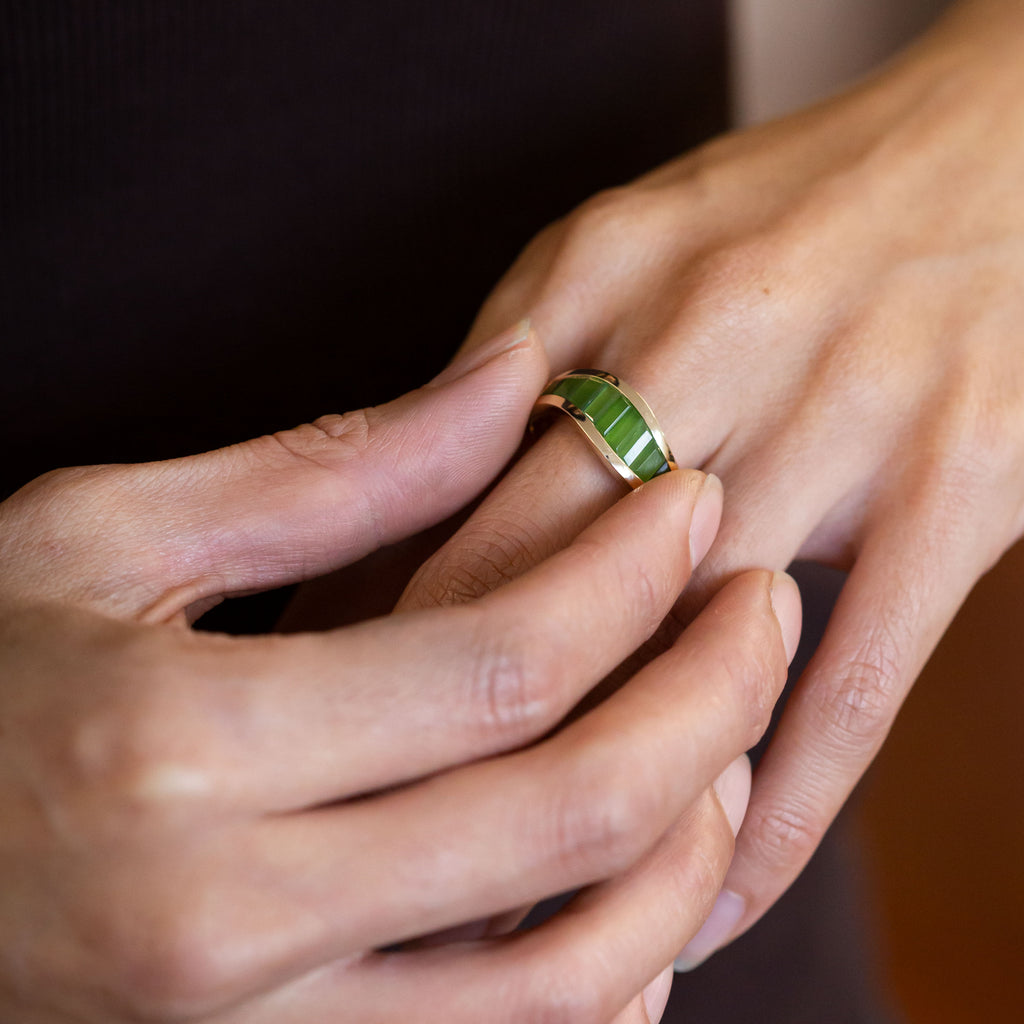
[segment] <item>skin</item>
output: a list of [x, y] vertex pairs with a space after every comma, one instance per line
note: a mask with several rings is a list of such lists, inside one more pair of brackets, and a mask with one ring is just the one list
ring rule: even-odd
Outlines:
[[[474, 383], [487, 402], [453, 405], [418, 426], [358, 416], [168, 467], [67, 472], [41, 481], [2, 507], [2, 765], [3, 873], [0, 1011], [33, 1024], [73, 1020], [315, 1021], [350, 1006], [354, 1020], [495, 1018], [636, 1022], [657, 1017], [667, 989], [662, 967], [697, 929], [725, 872], [742, 803], [717, 799], [708, 786], [754, 740], [780, 687], [785, 664], [770, 588], [791, 654], [797, 599], [781, 578], [742, 572], [752, 565], [784, 566], [798, 553], [852, 570], [823, 646], [795, 692], [761, 771], [726, 884], [743, 907], [730, 932], [702, 939], [705, 950], [751, 924], [791, 881], [881, 741], [915, 674], [972, 583], [1024, 529], [1020, 322], [1023, 5], [1006, 0], [961, 3], [936, 31], [870, 83], [809, 113], [721, 140], [626, 187], [597, 197], [534, 242], [483, 310], [467, 349], [527, 314], [545, 340], [554, 371], [595, 363], [623, 374], [658, 410], [680, 462], [715, 471], [729, 491], [719, 542], [616, 697], [550, 736], [561, 715], [660, 621], [689, 573], [684, 534], [700, 478], [686, 474], [653, 484], [598, 519], [621, 493], [566, 425], [549, 432], [414, 581], [395, 620], [314, 636], [236, 641], [192, 634], [182, 625], [218, 596], [324, 572], [455, 510], [492, 476], [515, 444], [541, 364]], [[557, 618], [572, 593], [578, 677], [540, 665], [530, 699], [494, 714], [494, 665], [459, 643], [476, 630], [493, 658], [509, 622], [524, 621], [570, 664], [562, 628], [545, 635], [540, 608]], [[565, 886], [591, 883], [572, 910], [522, 938], [420, 944], [400, 954], [367, 950], [497, 914]], [[628, 615], [659, 580], [640, 626], [608, 628], [608, 608], [580, 604], [577, 571], [602, 556], [628, 585], [616, 588]], [[438, 421], [484, 441], [474, 455], [438, 443]], [[488, 696], [468, 722], [453, 678]], [[413, 672], [433, 673], [427, 691], [405, 688]], [[386, 721], [388, 742], [364, 725]]]
[[[378, 409], [337, 417], [198, 457], [157, 464], [62, 470], [35, 481], [0, 506], [0, 1018], [31, 1024], [150, 1022], [435, 1022], [536, 1020], [636, 1024], [659, 1019], [669, 989], [665, 966], [702, 923], [723, 880], [750, 789], [744, 751], [765, 729], [799, 634], [799, 598], [789, 578], [760, 570], [729, 583], [681, 641], [643, 668], [607, 703], [555, 729], [591, 686], [654, 633], [712, 540], [721, 514], [721, 486], [697, 471], [673, 474], [631, 494], [560, 551], [496, 593], [455, 607], [417, 611], [318, 633], [240, 638], [194, 632], [187, 622], [221, 597], [324, 573], [449, 515], [492, 479], [518, 444], [532, 399], [548, 372], [537, 340], [520, 332], [501, 337], [422, 390]], [[547, 923], [516, 937], [451, 940], [452, 928], [576, 887], [583, 892]], [[614, 580], [617, 586], [580, 590], [580, 579]]]
[[[823, 642], [793, 694], [754, 782], [752, 800], [726, 884], [731, 912], [717, 934], [704, 936], [694, 962], [755, 922], [796, 877], [881, 743], [920, 669], [973, 584], [1024, 531], [1024, 292], [1024, 189], [1024, 5], [1017, 0], [976, 0], [958, 5], [931, 32], [886, 69], [843, 96], [781, 121], [725, 137], [630, 184], [597, 196], [534, 239], [485, 305], [467, 343], [469, 349], [510, 321], [528, 316], [548, 349], [553, 372], [589, 365], [615, 372], [641, 392], [657, 412], [679, 462], [719, 475], [728, 496], [718, 542], [644, 656], [662, 652], [723, 582], [754, 565], [785, 566], [794, 558], [815, 559], [850, 571]], [[420, 572], [404, 598], [406, 607], [459, 603], [513, 579], [566, 544], [621, 491], [568, 421], [558, 424], [520, 461], [462, 529]]]

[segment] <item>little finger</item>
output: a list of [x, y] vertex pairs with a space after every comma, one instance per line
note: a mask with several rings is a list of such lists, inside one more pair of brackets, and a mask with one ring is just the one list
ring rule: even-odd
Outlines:
[[733, 935], [752, 925], [791, 883], [813, 852], [833, 818], [880, 747], [907, 692], [976, 579], [996, 557], [991, 538], [977, 535], [978, 524], [951, 530], [947, 510], [941, 503], [905, 504], [912, 512], [869, 535], [841, 594], [820, 647], [791, 696], [771, 744], [758, 769], [751, 806], [727, 885], [743, 904]]

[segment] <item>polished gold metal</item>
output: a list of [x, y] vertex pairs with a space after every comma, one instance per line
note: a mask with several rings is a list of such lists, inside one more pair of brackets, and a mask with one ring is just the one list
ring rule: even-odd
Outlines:
[[577, 369], [562, 374], [551, 380], [535, 403], [531, 424], [541, 415], [552, 408], [568, 414], [611, 470], [632, 488], [640, 486], [646, 480], [635, 472], [628, 458], [616, 451], [588, 413], [569, 398], [550, 392], [568, 378], [600, 380], [617, 391], [636, 412], [663, 456], [664, 464], [655, 475], [678, 468], [666, 438], [651, 408], [641, 395], [614, 374], [594, 369]]

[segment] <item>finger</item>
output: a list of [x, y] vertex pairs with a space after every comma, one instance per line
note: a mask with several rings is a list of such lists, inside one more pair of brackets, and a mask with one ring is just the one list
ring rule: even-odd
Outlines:
[[[747, 809], [751, 787], [751, 765], [748, 757], [742, 754], [715, 780], [714, 791], [724, 809], [734, 835], [738, 833]], [[457, 927], [430, 937], [430, 945], [436, 945], [446, 942], [467, 941], [507, 934], [515, 929], [526, 917], [528, 911], [516, 911], [488, 920], [475, 921], [470, 925]], [[688, 970], [707, 957], [717, 946], [718, 920], [709, 920], [675, 960], [675, 971]], [[650, 994], [645, 989], [644, 1002], [649, 1011], [660, 996], [661, 986], [656, 985]], [[639, 1012], [635, 1006], [628, 1011], [633, 1014]], [[721, 917], [717, 902], [715, 911]], [[668, 998], [667, 986], [663, 997]], [[652, 1013], [651, 1020], [658, 1019]]]
[[626, 490], [621, 481], [612, 476], [571, 423], [555, 423], [521, 459], [453, 537], [415, 573], [397, 607], [402, 610], [456, 604], [479, 597], [510, 581], [570, 543], [582, 529], [618, 500]]
[[[564, 1005], [567, 1020], [615, 1020], [624, 1012], [635, 1020], [658, 1020], [671, 985], [663, 966], [700, 926], [721, 883], [731, 855], [734, 837], [720, 805], [708, 792], [700, 794], [694, 804], [644, 856], [625, 873], [582, 892], [564, 910], [532, 932], [512, 937], [505, 945], [518, 957], [527, 957], [527, 964], [516, 964], [511, 970], [531, 976], [522, 986], [526, 1013], [516, 1019], [531, 1019], [530, 1009]], [[651, 1002], [635, 996], [657, 979], [661, 991], [650, 991]], [[648, 1019], [647, 1004], [654, 1013]]]
[[[651, 641], [622, 667], [627, 673], [668, 647], [726, 580], [755, 566], [781, 570], [798, 558], [818, 558], [833, 566], [845, 566], [853, 555], [854, 513], [867, 500], [863, 481], [872, 477], [879, 453], [856, 435], [843, 442], [841, 454], [836, 458], [835, 438], [843, 432], [830, 426], [832, 414], [812, 407], [767, 430], [767, 441], [737, 435], [708, 463], [708, 469], [728, 480], [728, 498], [714, 545], [693, 575], [687, 587]], [[810, 424], [820, 416], [823, 427], [817, 432]]]
[[674, 976], [673, 970], [670, 966], [664, 970], [612, 1020], [611, 1024], [659, 1024], [669, 997]]
[[545, 359], [533, 334], [521, 328], [500, 335], [462, 365], [448, 369], [434, 384], [379, 408], [320, 419], [314, 424], [195, 457], [139, 466], [112, 466], [62, 472], [31, 485], [4, 508], [9, 519], [25, 521], [2, 553], [7, 577], [35, 596], [69, 598], [116, 615], [139, 615], [148, 622], [168, 618], [190, 604], [226, 594], [266, 588], [324, 573], [388, 542], [437, 522], [467, 502], [494, 477], [519, 444], [531, 404], [545, 377]]
[[[415, 573], [397, 606], [401, 610], [457, 604], [483, 596], [564, 548], [589, 524], [625, 494], [625, 487], [586, 451], [587, 443], [570, 424], [555, 424], [513, 465], [504, 479], [451, 539]], [[568, 427], [569, 434], [558, 429]]]
[[[648, 173], [628, 187], [608, 189], [595, 195], [535, 237], [491, 293], [476, 318], [464, 348], [481, 344], [503, 325], [528, 311], [547, 345], [553, 363], [564, 369], [571, 365], [594, 365], [578, 358], [582, 349], [597, 339], [611, 338], [625, 322], [631, 351], [643, 349], [649, 340], [637, 336], [637, 324], [655, 319], [663, 310], [652, 310], [652, 296], [669, 295], [670, 312], [694, 307], [689, 296], [681, 296], [700, 253], [708, 253], [713, 238], [723, 239], [720, 211], [695, 201], [695, 193], [684, 184], [701, 162], [685, 157]], [[751, 271], [749, 258], [734, 269], [749, 294]], [[802, 267], [801, 283], [806, 285], [807, 269]], [[737, 287], [740, 300], [748, 296]]]
[[[420, 1024], [458, 1024], [485, 1019], [496, 1024], [517, 1024], [525, 1020], [647, 1021], [646, 1006], [634, 996], [657, 978], [665, 989], [663, 965], [699, 926], [724, 875], [734, 842], [729, 822], [718, 801], [707, 792], [628, 873], [580, 894], [567, 908], [538, 928], [501, 939], [410, 952], [377, 954], [314, 972], [292, 990], [215, 1019], [220, 1024], [302, 1021], [307, 1024], [336, 1019], [338, 1006], [344, 1006], [351, 1019], [373, 1024], [413, 1018]], [[655, 1000], [668, 996], [652, 991]]]
[[[796, 557], [826, 561], [834, 566], [850, 564], [861, 511], [871, 496], [871, 481], [877, 478], [880, 460], [905, 458], [905, 449], [898, 440], [891, 441], [891, 450], [880, 450], [876, 436], [849, 429], [851, 401], [837, 402], [831, 389], [819, 386], [803, 396], [797, 406], [781, 408], [774, 418], [737, 430], [707, 463], [707, 468], [728, 482], [730, 500], [714, 552], [695, 579], [681, 606], [692, 615], [725, 579], [752, 566], [783, 568]], [[861, 399], [856, 408], [864, 418], [887, 420], [890, 409], [874, 397]], [[893, 423], [891, 433], [895, 439], [898, 425]]]
[[[724, 889], [717, 896], [713, 907], [698, 931], [675, 958], [673, 966], [675, 972], [687, 972], [703, 962], [720, 944], [720, 936], [733, 928], [736, 922], [736, 915], [742, 908], [732, 893]], [[739, 833], [748, 806], [751, 789], [751, 765], [748, 757], [744, 755], [731, 764], [727, 770], [716, 780], [714, 789], [727, 815], [734, 835]]]
[[[598, 244], [588, 227], [612, 208], [599, 195], [560, 221], [549, 226], [530, 243], [488, 297], [477, 315], [462, 350], [471, 350], [483, 343], [502, 325], [528, 313], [552, 347], [547, 348], [553, 360], [583, 365], [569, 354], [579, 351], [584, 340], [607, 336], [621, 310], [636, 308], [635, 293], [651, 282], [637, 280], [636, 267], [649, 261], [651, 251], [649, 240], [623, 231], [614, 231], [614, 245]], [[617, 214], [619, 225], [637, 226], [639, 210], [635, 207]], [[610, 242], [611, 232], [606, 232], [603, 242]]]
[[[341, 808], [267, 821], [247, 859], [267, 878], [298, 879], [303, 901], [320, 908], [325, 929], [308, 951], [310, 957], [391, 943], [490, 915], [621, 873], [644, 854], [722, 770], [761, 735], [785, 678], [786, 656], [799, 630], [795, 585], [783, 576], [774, 583], [785, 623], [785, 642], [771, 607], [772, 574], [754, 573], [731, 583], [672, 650], [606, 703], [537, 747], [453, 771], [409, 788]], [[378, 853], [370, 862], [363, 853], [368, 848]]]
[[[747, 755], [740, 755], [715, 781], [713, 789], [725, 813], [734, 835], [738, 833], [746, 812], [751, 788], [751, 764]], [[486, 919], [430, 936], [424, 945], [437, 945], [454, 942], [466, 942], [508, 934], [515, 930], [527, 917], [529, 909], [515, 911], [490, 919]], [[671, 966], [661, 975], [627, 1008], [625, 1020], [649, 1018], [637, 1016], [646, 1011], [651, 1021], [659, 1020], [669, 995], [673, 970]], [[701, 930], [675, 962], [675, 970], [683, 970], [691, 944], [700, 940], [709, 922], [705, 922]]]
[[669, 967], [661, 972], [654, 981], [645, 988], [641, 996], [643, 1014], [637, 1016], [641, 1024], [659, 1024], [666, 1008], [671, 992], [674, 975], [673, 969]]
[[[701, 792], [768, 721], [772, 701], [783, 683], [785, 658], [799, 633], [793, 584], [780, 578], [773, 581], [781, 625], [772, 614], [769, 573], [745, 576], [728, 586], [677, 647], [649, 668], [637, 685], [535, 748], [452, 771], [411, 787], [350, 804], [303, 813], [205, 828], [203, 844], [175, 863], [174, 883], [147, 888], [146, 915], [133, 917], [121, 938], [143, 933], [153, 938], [143, 944], [97, 944], [97, 956], [134, 984], [142, 982], [148, 1007], [170, 1002], [179, 1013], [230, 1004], [336, 962], [348, 966], [364, 949], [382, 946], [627, 872], [687, 811]], [[672, 932], [672, 940], [624, 986], [616, 1011], [672, 957], [684, 940]], [[96, 878], [82, 877], [82, 898], [107, 899]], [[152, 798], [132, 801], [133, 813], [153, 813]], [[197, 790], [193, 784], [183, 796], [191, 811]], [[733, 820], [715, 799], [711, 803], [723, 820]], [[709, 854], [704, 850], [694, 863], [706, 869]], [[179, 803], [162, 804], [173, 815]]]
[[[532, 448], [522, 456], [456, 535], [421, 568], [407, 589], [398, 607], [405, 608], [457, 603], [480, 595], [506, 582], [568, 543], [582, 528], [621, 495], [623, 487], [568, 418], [559, 416]], [[679, 465], [702, 465], [721, 443], [732, 415], [723, 401], [712, 409], [710, 394], [687, 391], [686, 367], [678, 357], [668, 373], [656, 368], [647, 357], [633, 361], [627, 378], [654, 406]]]
[[[604, 674], [650, 636], [686, 582], [694, 556], [686, 535], [708, 545], [721, 512], [721, 486], [700, 473], [670, 473], [628, 495], [570, 547], [508, 587], [471, 606], [383, 618], [333, 633], [234, 640], [226, 637], [172, 636], [150, 642], [173, 647], [174, 658], [153, 652], [154, 663], [186, 664], [165, 687], [150, 685], [134, 699], [164, 702], [154, 720], [166, 723], [167, 738], [151, 737], [147, 745], [208, 781], [209, 798], [233, 813], [302, 808], [377, 789], [531, 742], [552, 728]], [[207, 765], [196, 764], [197, 751], [206, 751], [216, 760]]]
[[827, 828], [882, 743], [910, 687], [975, 580], [997, 554], [982, 537], [967, 539], [950, 523], [948, 501], [902, 502], [904, 517], [894, 520], [891, 508], [879, 519], [891, 523], [871, 533], [841, 594], [820, 647], [787, 704], [786, 712], [756, 776], [751, 807], [727, 885], [743, 908], [718, 944], [748, 928], [787, 888], [806, 863]]

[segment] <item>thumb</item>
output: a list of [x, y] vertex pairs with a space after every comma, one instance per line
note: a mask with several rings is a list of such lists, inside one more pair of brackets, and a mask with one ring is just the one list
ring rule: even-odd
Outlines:
[[459, 359], [430, 384], [383, 406], [320, 418], [313, 423], [193, 457], [133, 466], [107, 466], [59, 471], [30, 484], [1, 507], [9, 543], [0, 545], [0, 563], [7, 577], [40, 596], [79, 600], [113, 614], [162, 621], [197, 603], [212, 603], [217, 597], [269, 588], [326, 573], [379, 547], [442, 520], [467, 503], [494, 478], [518, 447], [533, 400], [546, 379], [546, 359], [534, 335], [525, 322]]

